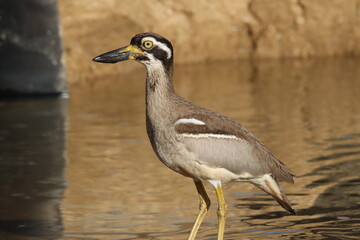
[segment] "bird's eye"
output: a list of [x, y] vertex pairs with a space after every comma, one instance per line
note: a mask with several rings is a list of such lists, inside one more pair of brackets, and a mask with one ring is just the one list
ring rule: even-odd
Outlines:
[[147, 40], [143, 42], [142, 46], [146, 49], [151, 49], [153, 46], [153, 42], [149, 40]]

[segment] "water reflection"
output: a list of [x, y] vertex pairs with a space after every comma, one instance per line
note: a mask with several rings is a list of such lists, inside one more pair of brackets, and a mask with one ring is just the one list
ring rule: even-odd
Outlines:
[[[202, 106], [221, 112], [243, 123], [298, 175], [295, 185], [282, 184], [298, 212], [297, 216], [288, 215], [274, 200], [249, 184], [227, 184], [224, 190], [229, 207], [229, 212], [225, 236], [230, 239], [353, 239], [359, 235], [358, 223], [359, 219], [360, 123], [360, 77], [359, 60], [347, 59], [319, 59], [306, 61], [295, 60], [291, 61], [226, 62], [175, 66], [175, 85], [179, 94]], [[68, 114], [67, 145], [66, 154], [68, 161], [66, 179], [68, 183], [60, 208], [63, 229], [61, 239], [186, 239], [197, 213], [198, 203], [196, 191], [192, 181], [174, 173], [158, 161], [148, 142], [145, 129], [144, 83], [145, 71], [140, 65], [139, 70], [129, 75], [113, 75], [98, 79], [90, 85], [72, 88]], [[212, 188], [207, 186], [213, 205], [199, 232], [198, 239], [215, 239], [217, 222], [216, 209], [216, 198]], [[23, 135], [19, 141], [34, 141], [40, 136], [30, 135], [26, 139]], [[19, 154], [24, 159], [32, 158], [24, 152]], [[12, 168], [8, 175], [12, 174], [22, 168]], [[116, 68], [116, 66], [100, 65], [104, 67]], [[62, 140], [54, 138], [50, 141], [57, 142]]]
[[65, 185], [64, 172], [65, 162], [64, 158], [65, 144], [65, 135], [66, 103], [65, 99], [42, 98], [37, 100], [25, 99], [0, 100], [0, 193], [0, 239], [44, 239], [55, 238], [62, 235], [62, 220], [59, 205], [62, 198]]

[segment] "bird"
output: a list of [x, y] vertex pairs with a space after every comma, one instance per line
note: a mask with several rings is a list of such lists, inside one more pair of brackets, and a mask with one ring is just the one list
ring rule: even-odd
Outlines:
[[199, 212], [187, 240], [194, 240], [204, 218], [209, 209], [211, 202], [204, 187], [203, 182], [209, 182], [215, 190], [218, 203], [217, 214], [218, 218], [217, 239], [222, 240], [224, 236], [225, 225], [228, 208], [224, 198], [222, 185], [228, 182], [249, 182], [270, 195], [286, 210], [292, 214], [297, 214], [279, 184], [279, 181], [294, 183], [295, 174], [247, 130], [244, 126], [228, 117], [221, 114], [204, 108], [194, 104], [180, 96], [176, 93], [173, 84], [174, 49], [170, 41], [158, 34], [149, 32], [136, 34], [130, 41], [130, 45], [110, 51], [93, 58], [93, 61], [103, 63], [115, 63], [127, 60], [133, 60], [145, 66], [146, 70], [146, 129], [153, 150], [162, 163], [174, 171], [186, 177], [192, 178], [199, 196]]

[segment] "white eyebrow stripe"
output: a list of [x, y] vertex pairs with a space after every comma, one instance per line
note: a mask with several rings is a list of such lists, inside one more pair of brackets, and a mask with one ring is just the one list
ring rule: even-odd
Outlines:
[[201, 121], [194, 118], [190, 118], [192, 119], [180, 119], [175, 122], [175, 125], [182, 124], [189, 124], [202, 125], [206, 125], [205, 123]]
[[227, 139], [232, 139], [241, 141], [241, 139], [233, 135], [216, 134], [208, 134], [204, 133], [198, 134], [182, 133], [181, 135], [184, 137], [197, 138], [210, 138]]
[[149, 40], [153, 42], [155, 46], [159, 47], [161, 49], [167, 53], [167, 59], [170, 59], [172, 55], [171, 51], [167, 46], [167, 45], [163, 43], [156, 40], [155, 38], [151, 37], [146, 37], [142, 39], [142, 43], [147, 40]]

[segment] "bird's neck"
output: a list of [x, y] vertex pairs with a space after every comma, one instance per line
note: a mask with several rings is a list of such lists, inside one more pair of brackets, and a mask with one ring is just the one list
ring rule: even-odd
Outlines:
[[147, 73], [146, 89], [148, 94], [156, 93], [157, 94], [174, 93], [174, 89], [172, 79], [172, 66], [165, 68], [161, 62], [157, 63], [159, 64], [146, 65]]
[[173, 106], [173, 100], [176, 96], [172, 80], [172, 66], [165, 68], [160, 62], [159, 64], [145, 65], [147, 69], [146, 92], [146, 104], [147, 116], [150, 120], [155, 121], [162, 119], [167, 119], [171, 118]]

